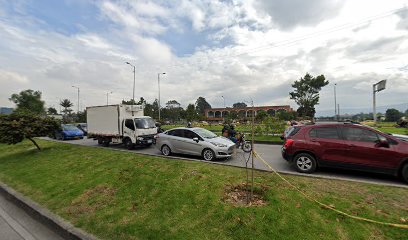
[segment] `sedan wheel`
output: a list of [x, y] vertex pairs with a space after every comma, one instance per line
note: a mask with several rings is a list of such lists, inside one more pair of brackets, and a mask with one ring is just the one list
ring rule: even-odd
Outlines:
[[202, 154], [202, 155], [204, 159], [204, 160], [209, 161], [213, 161], [211, 160], [215, 159], [215, 155], [214, 151], [213, 151], [210, 149], [205, 149]]
[[171, 154], [171, 150], [167, 145], [163, 145], [161, 149], [162, 154], [166, 156], [172, 155]]
[[297, 171], [303, 173], [311, 173], [315, 171], [316, 169], [316, 161], [314, 157], [309, 154], [305, 153], [301, 153], [297, 155], [296, 155], [294, 159], [294, 165]]

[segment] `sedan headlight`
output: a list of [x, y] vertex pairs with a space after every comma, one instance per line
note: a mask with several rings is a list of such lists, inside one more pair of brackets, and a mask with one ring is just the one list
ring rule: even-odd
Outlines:
[[222, 147], [227, 147], [227, 145], [219, 143], [211, 142], [211, 144], [215, 145], [213, 146]]

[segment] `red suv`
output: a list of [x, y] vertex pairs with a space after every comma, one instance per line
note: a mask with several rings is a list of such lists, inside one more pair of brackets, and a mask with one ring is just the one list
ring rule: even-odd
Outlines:
[[317, 167], [331, 167], [344, 168], [388, 174], [401, 177], [408, 183], [408, 142], [403, 140], [378, 131], [369, 127], [357, 124], [347, 123], [336, 123], [334, 124], [321, 124], [297, 126], [289, 133], [282, 148], [282, 156], [295, 167], [298, 172], [305, 173], [311, 173], [315, 171]]

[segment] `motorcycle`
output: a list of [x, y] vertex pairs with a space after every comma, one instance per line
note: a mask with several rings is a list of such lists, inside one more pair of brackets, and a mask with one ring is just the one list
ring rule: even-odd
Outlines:
[[236, 141], [237, 148], [241, 148], [243, 151], [247, 153], [252, 151], [252, 143], [250, 141], [246, 141], [245, 138], [245, 134], [243, 133], [238, 133], [237, 136], [237, 143]]
[[236, 147], [239, 148], [240, 148], [245, 152], [247, 153], [252, 151], [252, 144], [250, 141], [246, 141], [245, 138], [245, 134], [241, 132], [237, 132], [236, 135], [236, 137], [229, 136], [228, 132], [224, 132], [223, 136], [228, 138], [232, 141], [236, 143]]

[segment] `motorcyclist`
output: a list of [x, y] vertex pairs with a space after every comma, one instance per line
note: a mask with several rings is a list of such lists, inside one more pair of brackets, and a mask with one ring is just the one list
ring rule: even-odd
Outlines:
[[226, 137], [230, 136], [229, 135], [230, 126], [227, 124], [225, 124], [222, 130], [222, 136]]
[[161, 128], [161, 124], [158, 122], [155, 124], [157, 128], [157, 133], [162, 133], [165, 131]]
[[229, 139], [235, 143], [237, 142], [237, 140], [236, 136], [237, 132], [235, 131], [235, 127], [233, 123], [230, 127], [229, 132], [228, 130]]

